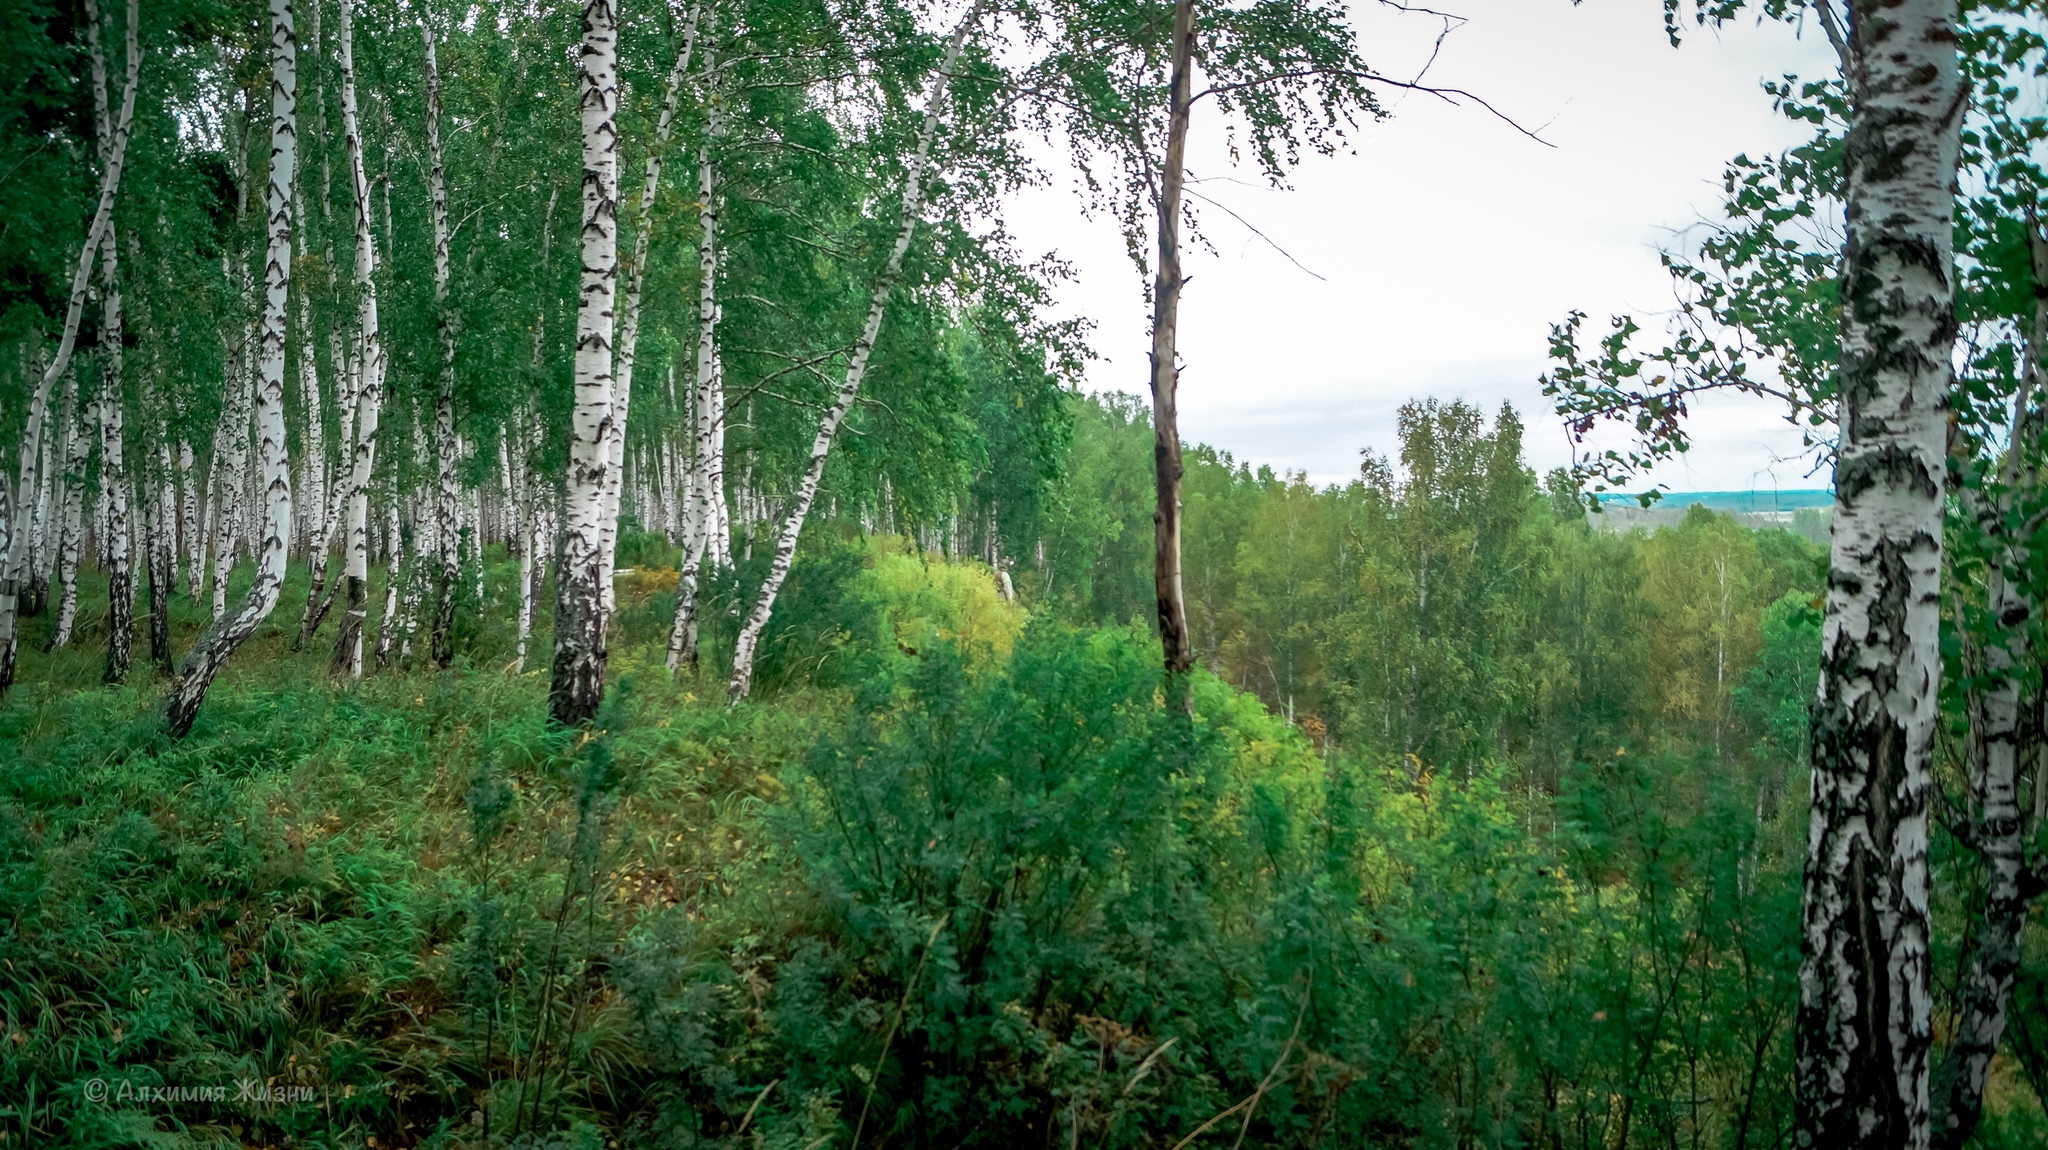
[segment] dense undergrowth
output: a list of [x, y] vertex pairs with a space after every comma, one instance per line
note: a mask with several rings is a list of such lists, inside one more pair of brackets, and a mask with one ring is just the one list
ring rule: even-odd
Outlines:
[[[102, 689], [88, 636], [70, 653], [36, 657], [0, 710], [0, 1145], [1062, 1147], [1278, 1146], [1772, 1146], [1786, 1137], [1801, 812], [1709, 754], [1615, 746], [1543, 788], [1508, 764], [1449, 772], [1318, 742], [1217, 678], [1195, 676], [1192, 715], [1164, 704], [1153, 641], [1139, 628], [1071, 628], [999, 600], [986, 570], [863, 542], [808, 557], [764, 663], [769, 699], [729, 710], [715, 678], [661, 673], [663, 554], [641, 541], [623, 595], [615, 688], [594, 732], [548, 728], [542, 675], [508, 673], [508, 634], [465, 635], [466, 665], [331, 681], [324, 648], [294, 654], [287, 640], [301, 583], [223, 679], [187, 741], [162, 737], [152, 676]], [[2003, 1063], [1983, 1145], [2025, 1145], [2044, 1130], [2031, 1095]], [[182, 636], [202, 615], [179, 599]], [[510, 575], [486, 572], [494, 601]]]

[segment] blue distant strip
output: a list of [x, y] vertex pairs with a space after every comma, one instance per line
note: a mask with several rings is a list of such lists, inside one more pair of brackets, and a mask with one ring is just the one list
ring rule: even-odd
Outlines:
[[[1712, 510], [1741, 513], [1796, 510], [1810, 508], [1832, 507], [1835, 501], [1834, 493], [1827, 489], [1787, 491], [1739, 491], [1665, 492], [1654, 506], [1681, 510], [1698, 503]], [[1633, 504], [1637, 496], [1624, 493], [1612, 493], [1601, 496], [1604, 502]]]

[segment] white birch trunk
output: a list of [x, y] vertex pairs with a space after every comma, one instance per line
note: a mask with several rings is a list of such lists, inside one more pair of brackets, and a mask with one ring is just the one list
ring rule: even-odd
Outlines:
[[267, 236], [264, 276], [265, 294], [254, 374], [258, 380], [254, 403], [264, 490], [264, 530], [257, 550], [255, 578], [233, 614], [215, 620], [196, 640], [175, 675], [166, 705], [166, 728], [174, 738], [187, 734], [212, 681], [231, 654], [275, 608], [285, 575], [293, 515], [285, 421], [284, 386], [288, 296], [292, 263], [293, 189], [296, 172], [296, 47], [291, 0], [270, 0], [271, 48], [271, 161], [265, 199]]
[[[117, 684], [125, 679], [135, 656], [135, 588], [129, 531], [129, 495], [123, 424], [125, 372], [121, 352], [121, 253], [112, 216], [100, 233], [100, 490], [106, 493], [106, 651], [106, 669], [99, 680]], [[101, 168], [113, 167], [113, 123], [106, 86], [106, 65], [100, 46], [100, 12], [95, 0], [86, 0], [86, 42], [92, 53], [92, 107], [98, 128]]]
[[[36, 488], [29, 516], [29, 538], [27, 548], [26, 576], [29, 605], [19, 608], [18, 614], [34, 614], [42, 611], [47, 600], [49, 583], [53, 565], [52, 501], [57, 478], [57, 463], [62, 450], [58, 436], [45, 432], [38, 436], [40, 441], [37, 453]], [[48, 419], [46, 405], [45, 426]]]
[[100, 407], [101, 447], [100, 482], [109, 499], [106, 546], [110, 615], [108, 655], [102, 678], [108, 684], [123, 682], [132, 664], [134, 588], [129, 494], [124, 451], [124, 359], [122, 349], [122, 305], [114, 227], [109, 222], [101, 253], [103, 373]]
[[[225, 378], [228, 391], [214, 441], [213, 530], [214, 564], [212, 586], [212, 618], [218, 620], [226, 613], [229, 584], [241, 533], [242, 499], [245, 483], [248, 414], [241, 407], [243, 369], [246, 344], [231, 345]], [[238, 270], [230, 279], [239, 286], [245, 278]]]
[[611, 469], [608, 444], [613, 420], [613, 332], [618, 270], [617, 57], [616, 11], [610, 0], [585, 0], [582, 10], [582, 41], [578, 77], [583, 155], [580, 299], [576, 333], [573, 406], [563, 516], [563, 548], [557, 571], [555, 646], [550, 689], [550, 712], [556, 723], [578, 727], [594, 719], [602, 697], [607, 652], [602, 587], [602, 522]]
[[204, 537], [199, 518], [199, 490], [195, 480], [195, 457], [189, 440], [181, 437], [179, 444], [179, 479], [180, 499], [179, 514], [180, 534], [184, 549], [186, 568], [185, 573], [188, 598], [197, 603], [204, 583]]
[[915, 152], [907, 164], [903, 183], [901, 216], [896, 239], [873, 291], [865, 324], [832, 407], [824, 414], [812, 445], [808, 465], [781, 528], [770, 568], [736, 642], [728, 696], [733, 702], [745, 698], [750, 691], [756, 648], [780, 587], [788, 574], [804, 521], [815, 499], [833, 438], [858, 395], [886, 308], [919, 218], [926, 173], [941, 109], [955, 65], [968, 36], [981, 15], [978, 3], [953, 33], [929, 94]]
[[89, 404], [80, 405], [75, 371], [66, 373], [64, 398], [65, 446], [62, 482], [63, 488], [59, 513], [56, 574], [59, 586], [57, 626], [49, 647], [60, 650], [68, 645], [76, 620], [78, 600], [77, 579], [82, 545], [85, 484], [90, 441], [84, 429], [92, 418]]
[[434, 521], [435, 550], [419, 549], [420, 556], [435, 555], [439, 566], [431, 640], [433, 662], [444, 669], [452, 660], [452, 630], [459, 570], [457, 519], [459, 497], [454, 409], [455, 351], [454, 317], [449, 301], [450, 279], [450, 237], [440, 129], [441, 109], [438, 64], [430, 19], [423, 14], [424, 62], [426, 85], [426, 131], [429, 158], [428, 181], [433, 238], [434, 287], [441, 355], [441, 368], [434, 412], [434, 432], [438, 482]]
[[356, 90], [352, 21], [354, 0], [341, 0], [339, 28], [344, 134], [353, 195], [356, 247], [353, 278], [361, 300], [358, 325], [360, 386], [357, 398], [356, 426], [348, 482], [344, 577], [348, 594], [331, 665], [335, 673], [359, 678], [362, 672], [362, 633], [367, 614], [368, 530], [368, 488], [372, 472], [381, 405], [385, 363], [380, 331], [375, 276], [377, 258], [371, 222], [371, 193], [365, 169]]
[[701, 570], [718, 522], [713, 499], [722, 481], [722, 401], [719, 386], [716, 328], [720, 315], [717, 294], [719, 199], [716, 162], [712, 149], [718, 137], [719, 104], [710, 95], [712, 123], [699, 163], [698, 196], [700, 211], [699, 278], [699, 333], [695, 369], [695, 448], [683, 531], [683, 551], [666, 665], [672, 675], [684, 661], [695, 665], [697, 654], [697, 602]]
[[[309, 564], [325, 564], [316, 556], [327, 547], [327, 460], [324, 419], [324, 405], [318, 372], [315, 333], [309, 301], [302, 291], [297, 297], [298, 357], [300, 391], [305, 408], [304, 463], [304, 491], [302, 521], [304, 544]], [[295, 195], [295, 219], [303, 221], [306, 216], [303, 197]], [[298, 256], [304, 256], [305, 246], [302, 228], [296, 238]]]
[[387, 576], [379, 631], [375, 652], [375, 667], [382, 669], [389, 665], [397, 632], [401, 582], [404, 575], [403, 561], [405, 549], [399, 505], [399, 494], [394, 490], [386, 508], [384, 532]]
[[1941, 667], [1939, 633], [1946, 428], [1954, 335], [1952, 209], [1964, 91], [1958, 75], [1956, 0], [1900, 0], [1888, 7], [1852, 6], [1849, 48], [1852, 108], [1844, 155], [1847, 225], [1842, 274], [1841, 441], [1835, 475], [1836, 507], [1819, 692], [1814, 711], [1812, 801], [1805, 873], [1799, 1006], [1795, 1026], [1795, 1145], [1923, 1148], [1929, 1145], [1929, 1054], [1931, 1042], [1927, 809]]
[[357, 408], [360, 392], [350, 357], [343, 353], [329, 329], [325, 334], [339, 392], [338, 424], [336, 442], [338, 457], [334, 488], [325, 500], [325, 507], [309, 557], [310, 578], [308, 595], [293, 649], [298, 651], [314, 635], [333, 601], [333, 594], [327, 583], [332, 554], [347, 508], [347, 500], [340, 486], [343, 476], [351, 471]]
[[173, 673], [168, 626], [169, 600], [176, 583], [176, 496], [174, 458], [167, 433], [158, 437], [155, 479], [150, 511], [151, 661], [166, 674]]
[[44, 370], [30, 399], [13, 491], [8, 499], [4, 545], [0, 545], [0, 692], [4, 692], [13, 682], [18, 654], [17, 615], [19, 590], [28, 562], [31, 504], [40, 485], [38, 471], [42, 454], [41, 441], [49, 397], [55, 380]]
[[[2030, 904], [2048, 884], [2028, 863], [2019, 789], [2022, 767], [2041, 752], [2042, 737], [2024, 721], [2023, 682], [2035, 659], [2031, 641], [2036, 607], [2027, 573], [2042, 522], [2038, 512], [2015, 532], [2009, 521], [2018, 507], [2037, 507], [2044, 402], [2048, 402], [2048, 370], [2041, 358], [2048, 345], [2048, 298], [2037, 297], [2034, 317], [2026, 336], [2023, 386], [2013, 402], [2012, 437], [1992, 492], [1966, 487], [1962, 499], [1965, 511], [1992, 548], [1985, 581], [1987, 614], [1997, 629], [1979, 646], [1981, 686], [1965, 688], [1970, 710], [1966, 768], [1973, 808], [1964, 812], [1964, 838], [1985, 860], [1986, 889], [1983, 907], [1974, 914], [1951, 1045], [1933, 1079], [1933, 1142], [1946, 1150], [1960, 1150], [1978, 1130], [1992, 1061], [2003, 1037]], [[2048, 238], [2036, 230], [2030, 235], [2035, 283], [2048, 283]], [[1975, 637], [1964, 634], [1965, 643], [1978, 647]], [[2037, 801], [2043, 780], [2035, 780]]]
[[613, 396], [613, 416], [607, 428], [606, 449], [608, 462], [600, 534], [601, 555], [599, 581], [606, 621], [616, 612], [615, 569], [616, 547], [623, 484], [625, 431], [628, 419], [641, 321], [641, 297], [652, 234], [652, 216], [667, 148], [672, 137], [683, 82], [694, 50], [701, 6], [693, 5], [687, 18], [683, 42], [667, 79], [654, 138], [650, 143], [644, 180], [636, 207], [637, 222], [632, 259], [627, 265], [620, 319]]
[[518, 437], [519, 451], [507, 454], [508, 496], [516, 529], [519, 534], [518, 546], [520, 565], [516, 627], [516, 657], [512, 669], [515, 674], [524, 672], [532, 623], [534, 602], [533, 581], [535, 566], [537, 519], [535, 515], [527, 463], [528, 444], [523, 425], [515, 411], [515, 419], [511, 432]]

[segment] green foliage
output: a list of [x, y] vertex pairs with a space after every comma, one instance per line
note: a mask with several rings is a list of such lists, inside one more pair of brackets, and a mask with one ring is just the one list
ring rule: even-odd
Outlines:
[[[189, 741], [164, 742], [139, 691], [119, 697], [113, 724], [99, 695], [29, 689], [0, 711], [0, 736], [21, 751], [0, 798], [8, 963], [31, 974], [4, 989], [0, 1128], [33, 1144], [122, 1145], [149, 1129], [188, 1143], [221, 1134], [310, 1145], [473, 1145], [514, 1136], [738, 1146], [742, 1118], [772, 1146], [864, 1131], [883, 1144], [1010, 1145], [1047, 1137], [1134, 1148], [1173, 1141], [1266, 1086], [1245, 1122], [1256, 1145], [1592, 1142], [1765, 1141], [1782, 1129], [1797, 810], [1756, 819], [1748, 777], [1703, 758], [1607, 756], [1571, 771], [1554, 801], [1506, 770], [1419, 775], [1380, 755], [1327, 755], [1249, 696], [1198, 675], [1193, 717], [1164, 707], [1151, 643], [1143, 631], [1031, 624], [1005, 656], [939, 634], [989, 604], [986, 573], [920, 578], [917, 557], [880, 548], [844, 580], [898, 629], [914, 617], [937, 641], [875, 660], [850, 698], [793, 692], [737, 711], [688, 701], [693, 685], [625, 684], [589, 741], [542, 725], [538, 679], [465, 671], [330, 687], [229, 681]], [[134, 1100], [134, 1088], [248, 1079], [307, 1085], [315, 1104]], [[88, 1102], [92, 1079], [130, 1084], [128, 1101]]]
[[1795, 590], [1787, 593], [1764, 609], [1759, 622], [1761, 649], [1745, 685], [1735, 690], [1736, 705], [1750, 717], [1763, 739], [1777, 753], [1793, 761], [1803, 760], [1807, 744], [1808, 716], [1819, 673], [1821, 614], [1813, 593]]

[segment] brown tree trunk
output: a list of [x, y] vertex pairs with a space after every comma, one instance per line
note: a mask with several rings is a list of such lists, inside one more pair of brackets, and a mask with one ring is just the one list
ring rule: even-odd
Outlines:
[[1174, 17], [1167, 145], [1157, 198], [1158, 257], [1155, 272], [1150, 384], [1153, 402], [1156, 501], [1155, 514], [1155, 592], [1164, 666], [1170, 676], [1179, 676], [1194, 666], [1184, 600], [1181, 564], [1181, 516], [1180, 493], [1183, 468], [1177, 425], [1177, 317], [1182, 284], [1179, 237], [1194, 37], [1193, 0], [1177, 0]]

